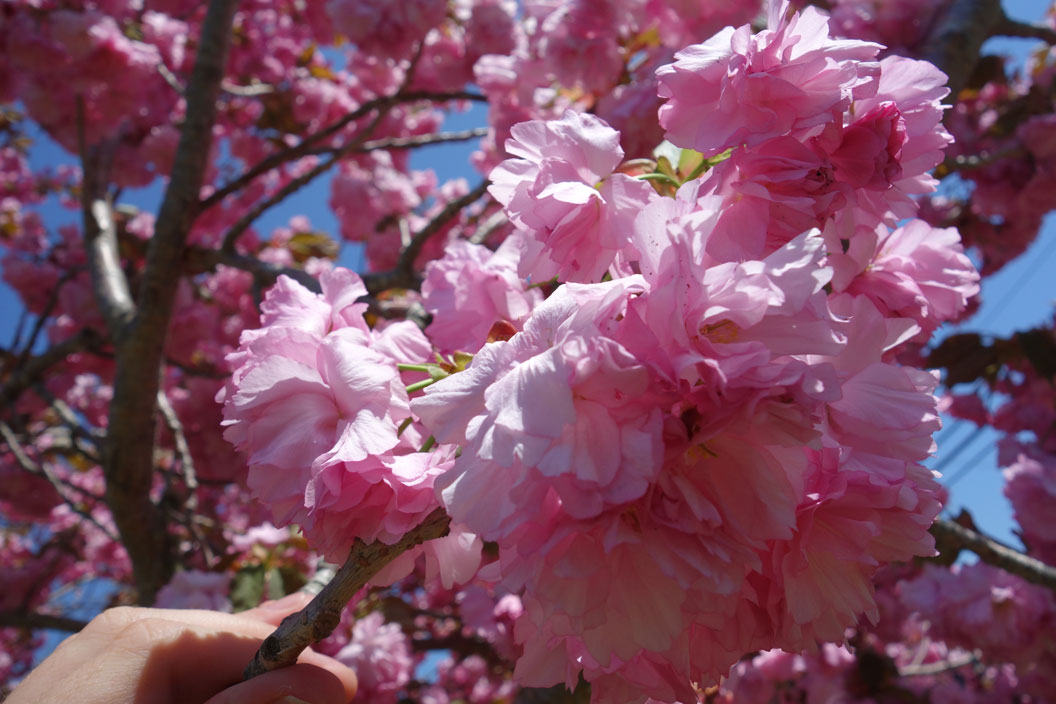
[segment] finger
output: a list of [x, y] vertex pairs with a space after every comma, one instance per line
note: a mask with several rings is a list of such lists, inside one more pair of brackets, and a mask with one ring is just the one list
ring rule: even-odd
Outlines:
[[311, 601], [312, 596], [303, 592], [296, 592], [274, 601], [268, 601], [255, 608], [238, 613], [240, 617], [252, 618], [277, 627], [285, 617], [302, 609]]
[[[255, 655], [262, 641], [273, 630], [270, 625], [249, 619], [220, 619], [233, 626], [246, 627], [250, 632], [213, 631], [161, 619], [148, 619], [133, 626], [150, 626], [154, 631], [154, 641], [165, 640], [166, 644], [153, 649], [148, 667], [144, 670], [143, 679], [149, 682], [170, 682], [174, 695], [172, 701], [201, 701], [214, 694], [241, 681], [244, 669]], [[347, 692], [346, 701], [355, 692], [356, 678], [352, 670], [338, 661], [308, 649], [298, 657], [298, 664], [310, 665], [313, 671], [329, 672], [331, 680], [340, 683]], [[121, 639], [129, 642], [141, 640], [133, 636]], [[164, 633], [164, 629], [171, 629], [168, 635]]]
[[210, 699], [204, 704], [280, 704], [285, 696], [298, 699], [309, 704], [348, 704], [356, 690], [355, 674], [346, 667], [345, 677], [339, 677], [335, 672], [307, 663], [299, 663], [292, 666], [269, 672], [226, 689]]
[[[85, 668], [101, 675], [113, 671], [128, 672], [132, 669], [139, 669], [134, 678], [138, 683], [132, 702], [155, 701], [159, 692], [168, 693], [167, 702], [201, 702], [241, 681], [244, 669], [272, 629], [270, 625], [250, 619], [244, 619], [225, 614], [214, 614], [222, 618], [214, 619], [212, 612], [194, 612], [154, 610], [154, 613], [179, 616], [187, 615], [193, 620], [204, 616], [210, 626], [204, 627], [163, 618], [146, 617], [133, 622], [116, 634], [108, 651]], [[329, 672], [330, 680], [340, 683], [350, 698], [356, 687], [355, 674], [341, 662], [307, 649], [299, 658], [299, 663], [312, 666], [313, 670]]]

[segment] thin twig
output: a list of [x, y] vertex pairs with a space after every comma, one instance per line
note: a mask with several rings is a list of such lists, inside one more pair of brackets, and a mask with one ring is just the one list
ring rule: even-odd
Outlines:
[[[235, 252], [236, 241], [264, 212], [285, 200], [291, 195], [334, 166], [345, 156], [360, 149], [390, 112], [395, 103], [384, 103], [376, 112], [369, 124], [357, 133], [355, 137], [345, 145], [335, 150], [329, 160], [319, 164], [300, 176], [293, 179], [271, 196], [251, 207], [225, 234], [222, 241], [221, 250], [227, 252]], [[398, 96], [404, 92], [411, 82], [424, 45], [420, 45], [411, 61], [403, 80], [395, 95]]]
[[335, 166], [344, 156], [360, 147], [386, 115], [386, 112], [379, 112], [375, 117], [354, 140], [347, 145], [335, 151], [331, 158], [318, 164], [308, 171], [293, 179], [269, 197], [255, 204], [226, 232], [222, 241], [221, 251], [235, 252], [235, 244], [240, 236], [265, 212], [280, 203], [315, 179]]
[[345, 563], [333, 578], [303, 610], [284, 619], [275, 632], [264, 641], [244, 673], [244, 678], [248, 679], [295, 663], [301, 652], [310, 645], [330, 635], [339, 622], [341, 613], [350, 599], [384, 567], [404, 552], [426, 541], [447, 535], [450, 519], [441, 508], [436, 508], [421, 524], [404, 535], [396, 544], [389, 545], [376, 540], [368, 545], [356, 539]]
[[47, 463], [37, 463], [28, 455], [12, 429], [4, 422], [0, 420], [0, 435], [21, 468], [31, 474], [45, 478], [65, 504], [75, 513], [93, 524], [103, 532], [107, 537], [116, 542], [118, 538], [88, 512], [80, 508], [68, 497], [63, 489], [63, 485], [51, 470]]
[[[33, 385], [34, 392], [49, 404], [52, 409], [72, 435], [73, 439], [71, 446], [77, 451], [95, 462], [100, 462], [97, 443], [105, 440], [105, 431], [86, 428], [66, 402], [56, 396], [42, 384], [38, 383]], [[84, 440], [91, 444], [91, 452], [87, 452], [77, 444], [76, 440]]]
[[436, 102], [469, 101], [486, 102], [486, 98], [482, 95], [470, 92], [460, 92], [441, 93], [422, 91], [409, 91], [404, 93], [376, 98], [365, 103], [332, 124], [304, 138], [297, 144], [266, 157], [233, 180], [218, 189], [202, 201], [200, 206], [203, 211], [218, 203], [226, 197], [240, 190], [262, 175], [282, 165], [310, 154], [316, 147], [337, 134], [351, 123], [362, 118], [376, 110], [383, 110], [399, 104], [428, 101]]
[[392, 288], [417, 288], [420, 284], [419, 276], [414, 269], [415, 262], [427, 240], [447, 225], [466, 207], [484, 196], [490, 183], [486, 178], [467, 194], [450, 202], [428, 223], [412, 237], [410, 243], [402, 250], [396, 267], [388, 271], [363, 274], [362, 278], [369, 292], [375, 293]]
[[29, 612], [21, 610], [13, 611], [0, 611], [0, 627], [55, 630], [71, 632], [78, 632], [86, 626], [87, 622], [69, 617], [58, 615]]
[[[223, 80], [220, 85], [221, 91], [239, 97], [255, 97], [261, 95], [275, 93], [275, 87], [269, 84], [259, 83], [243, 86]], [[157, 70], [168, 85], [179, 95], [185, 95], [186, 89], [175, 74], [163, 63], [157, 64]]]
[[481, 245], [484, 244], [489, 236], [499, 228], [507, 224], [509, 219], [504, 210], [499, 209], [485, 220], [483, 224], [479, 225], [472, 235], [469, 239], [469, 243]]
[[9, 406], [28, 388], [37, 382], [53, 366], [65, 360], [67, 356], [98, 346], [101, 342], [100, 335], [93, 330], [85, 328], [73, 336], [54, 345], [40, 354], [29, 358], [15, 370], [0, 389], [0, 411]]
[[185, 88], [178, 78], [163, 62], [159, 62], [156, 68], [158, 72], [165, 81], [178, 95], [183, 96], [185, 93]]
[[[367, 141], [351, 152], [356, 153], [387, 149], [406, 149], [446, 143], [453, 143], [467, 141], [485, 136], [491, 128], [485, 127], [479, 127], [460, 131], [431, 133], [406, 137], [387, 138]], [[344, 148], [327, 148], [318, 150], [312, 153], [321, 154], [335, 153]]]
[[955, 522], [939, 518], [931, 527], [931, 532], [938, 541], [948, 544], [954, 544], [975, 553], [981, 561], [1004, 570], [1034, 584], [1056, 590], [1056, 568], [1038, 560]]
[[176, 453], [180, 460], [182, 477], [188, 492], [187, 506], [190, 510], [194, 510], [196, 502], [195, 490], [199, 487], [193, 458], [188, 444], [183, 426], [164, 390], [159, 390], [157, 400], [159, 410], [169, 430], [173, 434]]
[[280, 275], [288, 276], [315, 293], [321, 293], [321, 286], [317, 279], [301, 269], [286, 267], [245, 255], [220, 250], [197, 248], [189, 248], [185, 257], [185, 264], [190, 271], [197, 272], [210, 271], [219, 265], [229, 266], [251, 273], [258, 284], [263, 287], [271, 286]]
[[38, 317], [23, 349], [19, 356], [19, 365], [24, 364], [30, 355], [43, 328], [58, 302], [60, 292], [63, 286], [81, 271], [81, 267], [75, 267], [65, 272], [50, 290], [48, 300]]
[[979, 662], [979, 658], [974, 654], [968, 654], [959, 658], [952, 658], [936, 662], [913, 664], [905, 666], [899, 668], [898, 672], [899, 676], [905, 677], [920, 676], [931, 676], [977, 663]]

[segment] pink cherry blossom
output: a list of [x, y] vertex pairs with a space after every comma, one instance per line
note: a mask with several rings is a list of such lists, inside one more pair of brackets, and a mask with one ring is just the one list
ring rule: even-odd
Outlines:
[[920, 339], [926, 339], [943, 322], [956, 319], [979, 290], [979, 276], [972, 263], [963, 252], [958, 232], [954, 228], [937, 229], [920, 220], [914, 220], [880, 236], [875, 256], [865, 269], [847, 285], [837, 282], [837, 289], [867, 296], [888, 317], [898, 316], [914, 319], [921, 327]]
[[1052, 512], [1056, 507], [1056, 458], [1036, 451], [1030, 454], [1024, 453], [1019, 455], [1015, 462], [1004, 471], [1006, 482], [1004, 492], [1012, 504], [1016, 521], [1021, 527], [1023, 539], [1031, 554], [1051, 564], [1056, 563], [1056, 530], [1051, 519]]
[[409, 642], [397, 623], [386, 623], [382, 613], [372, 612], [357, 621], [353, 627], [350, 642], [333, 656], [356, 671], [359, 688], [356, 695], [367, 702], [395, 704], [400, 689], [411, 679], [413, 664]]
[[[551, 488], [564, 498], [567, 512], [582, 519], [597, 514], [608, 504], [621, 503], [641, 496], [654, 473], [660, 450], [660, 415], [646, 404], [651, 374], [617, 342], [605, 336], [592, 315], [616, 316], [626, 296], [634, 294], [634, 282], [622, 280], [617, 284], [575, 287], [567, 295], [556, 295], [536, 309], [524, 330], [509, 341], [489, 344], [476, 356], [470, 369], [427, 388], [425, 397], [413, 401], [413, 410], [440, 441], [466, 446], [454, 469], [443, 476], [438, 487], [450, 515], [487, 539], [506, 533], [525, 519], [524, 508], [535, 503]], [[498, 472], [507, 475], [503, 482], [481, 480]], [[509, 494], [511, 484], [519, 490]]]
[[243, 333], [242, 347], [229, 358], [237, 367], [229, 388], [221, 394], [225, 404], [225, 438], [247, 453], [250, 466], [248, 484], [256, 495], [266, 499], [280, 525], [297, 522], [322, 552], [339, 560], [356, 537], [394, 542], [436, 507], [431, 484], [446, 466], [444, 456], [408, 453], [407, 439], [398, 437], [396, 425], [408, 417], [407, 395], [396, 362], [420, 363], [428, 360], [429, 347], [412, 323], [393, 324], [381, 331], [369, 331], [362, 317], [362, 304], [354, 302], [363, 288], [358, 276], [340, 269], [323, 276], [323, 292], [315, 295], [291, 280], [282, 278], [262, 305], [264, 329]]
[[363, 51], [387, 57], [402, 57], [407, 55], [415, 42], [423, 39], [428, 31], [442, 22], [445, 14], [446, 4], [443, 0], [410, 0], [406, 2], [392, 3], [385, 0], [328, 0], [326, 9], [337, 31], [343, 33]]
[[505, 324], [515, 331], [520, 330], [532, 309], [543, 299], [538, 289], [526, 289], [527, 283], [517, 275], [517, 265], [520, 253], [516, 239], [510, 238], [494, 253], [482, 246], [462, 241], [453, 242], [447, 249], [444, 257], [427, 265], [422, 289], [423, 305], [434, 318], [426, 331], [434, 344], [444, 351], [476, 351], [486, 342], [494, 326]]
[[622, 158], [618, 133], [598, 118], [568, 110], [558, 121], [532, 121], [514, 125], [505, 149], [513, 156], [492, 170], [490, 193], [504, 206], [514, 224], [526, 231], [525, 250], [521, 260], [521, 273], [544, 281], [554, 276], [577, 282], [598, 281], [620, 251], [628, 245], [631, 219], [637, 211], [655, 197], [655, 192], [646, 183], [612, 172]]
[[843, 113], [853, 100], [874, 94], [879, 67], [875, 60], [879, 45], [853, 40], [837, 40], [829, 38], [827, 17], [811, 6], [789, 16], [787, 0], [768, 0], [768, 29], [753, 36], [750, 25], [726, 28], [704, 43], [690, 46], [675, 54], [675, 63], [659, 68], [660, 96], [669, 100], [660, 109], [659, 120], [667, 132], [667, 139], [681, 147], [694, 149], [709, 156], [741, 144], [752, 146], [774, 137], [800, 133], [829, 121]]

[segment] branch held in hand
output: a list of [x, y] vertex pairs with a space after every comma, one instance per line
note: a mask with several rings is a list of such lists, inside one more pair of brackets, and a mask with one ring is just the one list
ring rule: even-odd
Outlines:
[[265, 640], [244, 673], [246, 680], [276, 669], [294, 664], [302, 652], [313, 643], [330, 635], [339, 622], [342, 611], [352, 597], [384, 567], [404, 552], [426, 541], [445, 536], [449, 530], [450, 518], [438, 507], [418, 526], [407, 533], [396, 544], [390, 545], [377, 541], [367, 544], [357, 539], [352, 548], [346, 561], [333, 578], [304, 609], [284, 619], [275, 632]]

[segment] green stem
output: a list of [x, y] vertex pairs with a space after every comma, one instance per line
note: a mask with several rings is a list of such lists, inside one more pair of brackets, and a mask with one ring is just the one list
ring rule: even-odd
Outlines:
[[653, 180], [665, 182], [677, 188], [681, 186], [681, 183], [677, 180], [666, 174], [659, 172], [654, 172], [656, 173], [642, 174], [635, 177], [644, 180]]
[[431, 385], [438, 380], [431, 378], [424, 380], [406, 386], [406, 390], [408, 394], [413, 393], [417, 391], [425, 388]]
[[426, 440], [419, 451], [420, 452], [427, 452], [433, 448], [436, 444], [436, 440], [434, 436], [430, 435]]
[[398, 428], [397, 437], [400, 437], [405, 430], [410, 426], [413, 421], [413, 417], [409, 417], [400, 424]]
[[399, 371], [416, 372], [421, 372], [430, 373], [430, 365], [422, 364], [414, 364], [398, 363], [397, 367]]
[[549, 279], [549, 280], [531, 283], [525, 287], [527, 289], [539, 288], [550, 285], [555, 285], [558, 283], [558, 279], [556, 276]]

